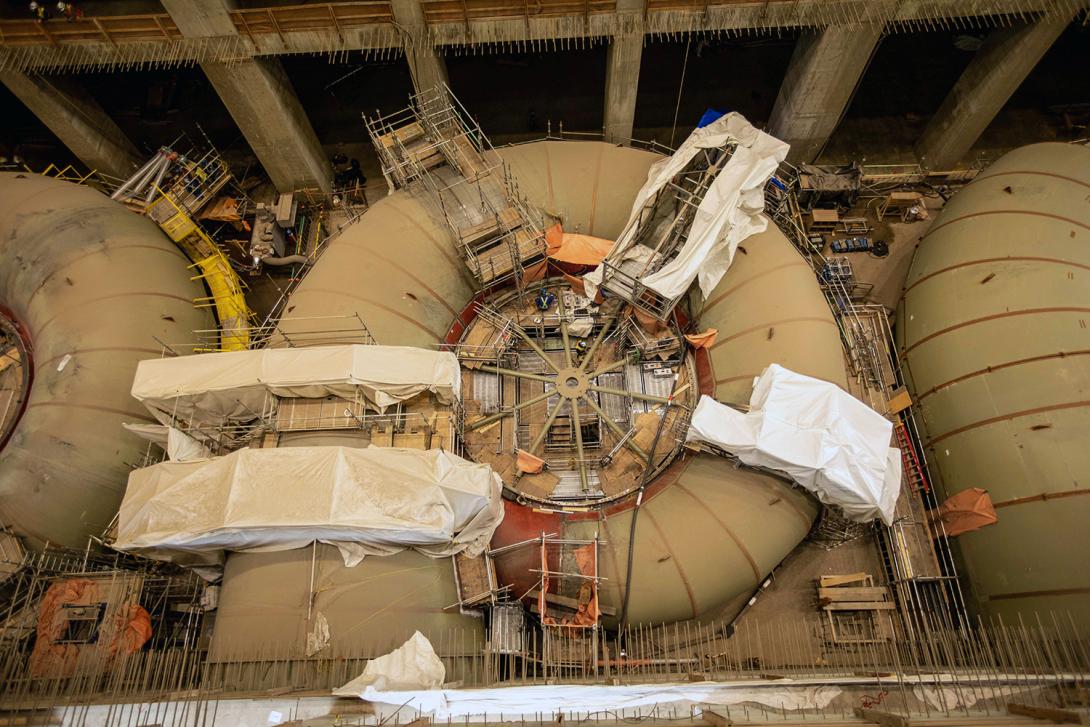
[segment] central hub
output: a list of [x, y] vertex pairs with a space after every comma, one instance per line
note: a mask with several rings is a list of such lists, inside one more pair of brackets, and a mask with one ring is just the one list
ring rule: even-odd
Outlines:
[[563, 369], [557, 374], [555, 385], [557, 392], [561, 395], [568, 398], [577, 398], [583, 396], [587, 389], [588, 383], [587, 376], [579, 368], [574, 368]]

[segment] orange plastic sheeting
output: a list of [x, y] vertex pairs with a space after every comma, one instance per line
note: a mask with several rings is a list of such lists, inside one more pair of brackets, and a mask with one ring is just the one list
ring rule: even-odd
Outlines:
[[942, 522], [948, 536], [955, 536], [974, 531], [999, 521], [988, 491], [978, 488], [969, 488], [947, 499], [939, 508], [938, 515]]
[[[539, 614], [543, 625], [554, 625], [587, 627], [595, 625], [599, 618], [600, 613], [597, 584], [591, 580], [584, 580], [580, 586], [577, 611], [571, 617], [560, 619], [548, 615], [546, 595], [550, 584], [547, 551], [544, 545], [541, 549], [541, 559], [542, 581], [538, 601]], [[575, 561], [581, 575], [595, 577], [597, 570], [597, 554], [593, 543], [574, 548]]]
[[536, 474], [541, 472], [544, 467], [545, 461], [529, 452], [518, 448], [517, 453], [517, 467], [521, 473]]
[[546, 277], [549, 262], [545, 260], [524, 269], [522, 280], [524, 286], [530, 283], [542, 280]]
[[564, 263], [589, 266], [598, 266], [613, 247], [613, 241], [588, 235], [563, 232], [561, 226], [556, 224], [546, 230], [547, 255], [550, 259]]
[[[90, 579], [69, 579], [53, 583], [43, 597], [40, 605], [36, 642], [29, 661], [30, 676], [38, 678], [61, 678], [74, 676], [81, 653], [90, 651], [96, 653], [93, 658], [108, 662], [118, 657], [138, 651], [152, 636], [151, 616], [137, 604], [123, 605], [111, 611], [108, 604], [103, 603], [98, 582]], [[106, 613], [99, 625], [97, 639], [89, 643], [56, 643], [63, 638], [68, 618], [69, 607], [92, 606], [102, 603]]]
[[718, 330], [714, 328], [710, 328], [702, 332], [695, 334], [686, 334], [685, 338], [696, 349], [710, 348], [715, 342], [718, 334]]
[[654, 335], [662, 331], [666, 328], [665, 324], [658, 320], [653, 316], [635, 307], [630, 307], [631, 312], [641, 329], [650, 335]]

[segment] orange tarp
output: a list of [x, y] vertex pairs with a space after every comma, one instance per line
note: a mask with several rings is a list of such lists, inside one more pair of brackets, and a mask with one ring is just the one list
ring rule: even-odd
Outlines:
[[146, 610], [135, 604], [122, 604], [105, 616], [99, 625], [97, 639], [90, 643], [55, 643], [62, 639], [68, 622], [67, 607], [95, 606], [102, 603], [98, 581], [84, 578], [73, 578], [53, 583], [42, 598], [40, 606], [36, 641], [29, 662], [29, 670], [32, 677], [63, 678], [73, 676], [81, 653], [90, 650], [96, 652], [96, 657], [107, 663], [118, 657], [137, 652], [152, 635], [151, 619]]
[[999, 521], [988, 491], [978, 488], [969, 488], [947, 499], [938, 510], [938, 517], [942, 522], [947, 535], [954, 536], [974, 531]]
[[558, 224], [546, 229], [547, 257], [558, 262], [588, 266], [598, 266], [612, 248], [615, 242], [609, 240], [588, 235], [562, 232], [562, 227]]
[[695, 334], [686, 334], [685, 338], [695, 349], [710, 348], [715, 342], [718, 334], [718, 330], [714, 328], [710, 328], [702, 332]]
[[[580, 587], [577, 601], [578, 605], [576, 613], [568, 618], [556, 618], [548, 615], [546, 596], [550, 583], [547, 551], [544, 542], [541, 547], [541, 566], [542, 574], [541, 589], [538, 596], [538, 610], [543, 625], [575, 626], [592, 626], [596, 624], [600, 615], [599, 602], [596, 582], [592, 580], [584, 580]], [[597, 572], [597, 552], [594, 544], [587, 544], [574, 548], [575, 561], [581, 575], [595, 577]]]
[[517, 465], [520, 472], [534, 474], [540, 473], [543, 469], [545, 461], [529, 452], [518, 448], [517, 453]]

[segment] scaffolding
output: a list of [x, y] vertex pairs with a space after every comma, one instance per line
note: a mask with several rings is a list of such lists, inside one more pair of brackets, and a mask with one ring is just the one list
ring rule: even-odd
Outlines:
[[152, 219], [193, 262], [190, 268], [199, 271], [194, 280], [203, 280], [210, 295], [194, 299], [196, 307], [213, 309], [220, 329], [216, 350], [230, 351], [243, 350], [250, 346], [250, 328], [253, 315], [245, 299], [246, 287], [221, 247], [205, 233], [196, 220], [200, 211], [210, 203], [231, 179], [229, 166], [213, 148], [201, 155], [188, 157], [164, 146], [147, 163], [113, 192], [111, 198]]
[[0, 703], [40, 710], [105, 695], [170, 692], [198, 681], [204, 649], [202, 638], [205, 611], [213, 606], [216, 587], [210, 587], [198, 576], [171, 566], [98, 549], [91, 538], [85, 550], [49, 547], [39, 552], [28, 552], [6, 584], [5, 598], [0, 599]]
[[685, 246], [698, 209], [711, 184], [733, 155], [738, 143], [730, 141], [717, 148], [703, 149], [648, 200], [637, 216], [630, 220], [618, 239], [625, 240], [602, 263], [603, 274], [601, 287], [659, 321], [666, 322], [681, 296], [670, 298], [664, 296], [645, 283], [646, 278], [659, 271], [675, 259]]
[[[426, 449], [441, 448], [461, 455], [464, 414], [461, 402], [456, 398], [451, 404], [441, 404], [431, 394], [422, 394], [391, 406], [387, 411], [378, 411], [358, 386], [352, 396], [287, 397], [266, 393], [259, 404], [245, 410], [249, 417], [210, 419], [204, 411], [197, 417], [181, 415], [175, 410], [161, 423], [193, 438], [213, 456], [222, 456], [247, 446], [275, 446], [279, 435], [326, 431], [337, 431], [367, 439], [374, 446]], [[288, 318], [258, 329], [250, 347], [253, 351], [274, 344], [278, 348], [310, 347], [336, 345], [378, 345], [358, 314], [346, 316]], [[217, 330], [196, 331], [197, 341], [163, 344], [162, 356], [178, 356], [180, 351], [191, 351], [195, 354], [220, 352], [214, 343]], [[157, 462], [149, 450], [145, 466]]]
[[409, 189], [426, 199], [449, 233], [460, 257], [483, 289], [513, 281], [521, 285], [526, 269], [545, 260], [544, 222], [540, 214], [526, 202], [510, 169], [500, 158], [477, 123], [472, 119], [445, 84], [412, 95], [409, 107], [390, 114], [365, 117], [365, 125], [382, 166], [383, 173], [392, 189]]

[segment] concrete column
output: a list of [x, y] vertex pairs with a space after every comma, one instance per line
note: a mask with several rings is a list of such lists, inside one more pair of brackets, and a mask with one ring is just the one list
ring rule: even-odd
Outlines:
[[420, 0], [392, 0], [392, 11], [396, 23], [407, 36], [405, 40], [405, 52], [414, 84], [414, 90], [418, 92], [435, 87], [441, 83], [448, 83], [447, 69], [443, 57], [439, 55], [434, 48], [426, 43], [427, 29]]
[[[331, 166], [279, 60], [275, 59], [247, 59], [231, 64], [208, 62], [201, 66], [276, 188], [282, 193], [308, 186], [330, 192], [332, 173]], [[163, 0], [163, 5], [185, 37], [210, 37], [237, 34], [229, 13], [232, 0]]]
[[1072, 19], [1068, 15], [1048, 16], [1027, 25], [993, 30], [929, 122], [916, 146], [916, 152], [923, 166], [928, 169], [943, 170], [954, 168], [966, 155], [972, 146]]
[[65, 145], [84, 164], [91, 169], [122, 179], [129, 177], [135, 170], [142, 158], [137, 149], [89, 93], [80, 85], [62, 77], [48, 77], [9, 70], [0, 72], [0, 79]]
[[785, 77], [781, 85], [768, 126], [768, 132], [792, 146], [788, 158], [792, 162], [813, 162], [819, 155], [843, 116], [882, 34], [882, 28], [876, 24], [847, 27], [830, 26], [818, 32], [805, 32], [797, 42]]
[[644, 36], [642, 32], [633, 32], [614, 36], [608, 49], [603, 130], [605, 141], [627, 144], [633, 135], [634, 120]]

